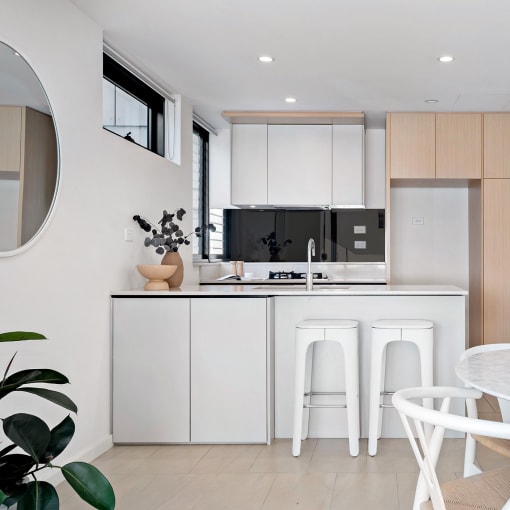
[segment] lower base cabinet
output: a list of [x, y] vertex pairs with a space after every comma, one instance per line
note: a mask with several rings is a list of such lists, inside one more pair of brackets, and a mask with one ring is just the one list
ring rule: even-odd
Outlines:
[[267, 392], [266, 377], [266, 299], [254, 298], [205, 298], [192, 300], [191, 305], [191, 438], [192, 442], [211, 443], [263, 443], [267, 441], [266, 396]]
[[268, 353], [267, 330], [267, 300], [263, 298], [196, 298], [131, 297], [113, 299], [113, 441], [119, 443], [266, 443], [268, 439], [268, 408], [267, 367]]
[[189, 347], [190, 321], [190, 299], [128, 298], [113, 299], [113, 441], [119, 443], [177, 443], [190, 441], [190, 416], [189, 409], [190, 387], [190, 351]]

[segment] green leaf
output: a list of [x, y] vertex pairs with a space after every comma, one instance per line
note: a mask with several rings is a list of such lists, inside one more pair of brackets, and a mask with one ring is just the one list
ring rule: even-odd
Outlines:
[[0, 490], [0, 504], [2, 504], [5, 500], [7, 497], [7, 495]]
[[36, 416], [24, 413], [17, 413], [3, 420], [3, 428], [6, 435], [11, 441], [20, 447], [32, 457], [37, 462], [43, 453], [45, 452], [50, 440], [51, 434], [49, 429], [45, 422]]
[[66, 448], [73, 436], [75, 431], [75, 424], [69, 415], [56, 426], [56, 427], [51, 430], [51, 437], [48, 445], [40, 461], [45, 463], [50, 462], [62, 452]]
[[0, 385], [0, 398], [2, 398], [11, 392], [16, 390], [23, 385], [28, 384], [44, 383], [47, 384], [64, 384], [69, 383], [68, 378], [59, 372], [51, 369], [27, 369], [15, 373], [4, 379]]
[[115, 507], [115, 496], [112, 488], [109, 482], [99, 470], [90, 464], [82, 462], [73, 462], [62, 467], [62, 473], [68, 482], [82, 499], [98, 510], [113, 510]]
[[28, 472], [32, 469], [35, 464], [35, 462], [30, 455], [22, 454], [11, 454], [3, 457], [0, 462], [0, 489], [11, 495], [13, 486], [21, 482]]
[[59, 500], [58, 495], [54, 487], [50, 483], [42, 481], [36, 481], [27, 483], [27, 489], [23, 497], [17, 502], [17, 510], [59, 510]]
[[12, 444], [10, 445], [9, 445], [0, 451], [0, 462], [2, 462], [2, 457], [6, 455], [15, 448], [16, 448], [16, 445]]
[[46, 399], [72, 412], [77, 413], [78, 410], [76, 404], [68, 397], [63, 393], [52, 390], [41, 388], [20, 388], [16, 391], [21, 391], [33, 394]]
[[12, 332], [0, 333], [0, 342], [7, 342], [29, 340], [41, 340], [47, 338], [43, 335], [38, 333], [32, 332], [16, 331], [18, 332]]

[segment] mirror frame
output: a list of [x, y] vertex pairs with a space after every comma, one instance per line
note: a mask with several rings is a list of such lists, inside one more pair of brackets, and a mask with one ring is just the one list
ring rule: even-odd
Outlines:
[[19, 51], [13, 47], [10, 43], [0, 40], [0, 44], [7, 46], [10, 50], [21, 58], [33, 73], [40, 86], [48, 105], [52, 119], [55, 132], [57, 159], [57, 166], [55, 187], [52, 200], [45, 218], [42, 224], [32, 238], [22, 245], [11, 250], [0, 251], [0, 257], [11, 257], [22, 253], [31, 248], [41, 237], [49, 225], [54, 215], [56, 207], [56, 203], [59, 195], [62, 171], [61, 170], [61, 149], [59, 136], [59, 132], [57, 128], [56, 120], [52, 104], [38, 74], [28, 59]]

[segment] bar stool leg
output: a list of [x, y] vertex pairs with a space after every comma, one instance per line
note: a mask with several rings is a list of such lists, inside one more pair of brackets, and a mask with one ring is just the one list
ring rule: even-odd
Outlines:
[[360, 434], [359, 411], [359, 391], [358, 346], [356, 340], [357, 331], [355, 330], [350, 334], [354, 336], [341, 343], [344, 353], [346, 400], [348, 426], [349, 446], [349, 451], [351, 456], [355, 457], [359, 455], [359, 440]]
[[299, 456], [301, 448], [301, 439], [303, 432], [303, 410], [306, 372], [307, 368], [308, 351], [311, 342], [309, 334], [301, 332], [296, 336], [295, 369], [295, 377], [294, 410], [294, 420], [293, 439], [292, 450], [293, 456]]
[[[403, 339], [411, 342], [415, 344], [419, 350], [421, 377], [421, 385], [425, 387], [433, 387], [433, 329], [424, 329], [422, 330], [407, 330], [403, 331]], [[426, 424], [424, 428], [426, 435], [430, 440], [433, 428], [431, 424]], [[423, 404], [424, 408], [433, 409], [433, 399], [424, 399]]]
[[[315, 347], [315, 342], [309, 344], [306, 353], [305, 378], [305, 382], [304, 393], [311, 393], [312, 389], [312, 381], [313, 363]], [[303, 413], [303, 419], [301, 437], [302, 440], [306, 440], [308, 438], [309, 430], [309, 426], [310, 408], [304, 406]], [[304, 397], [304, 404], [311, 404], [312, 399], [310, 395]]]
[[385, 344], [378, 341], [374, 341], [374, 336], [372, 336], [370, 381], [369, 398], [369, 411], [368, 454], [373, 457], [377, 452], [377, 438], [379, 430], [380, 411], [382, 380], [382, 366]]

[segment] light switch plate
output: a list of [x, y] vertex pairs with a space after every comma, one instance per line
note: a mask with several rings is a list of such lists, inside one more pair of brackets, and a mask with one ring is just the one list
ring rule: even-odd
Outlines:
[[424, 217], [412, 217], [412, 224], [415, 225], [423, 225], [424, 223]]
[[125, 228], [124, 231], [124, 240], [127, 242], [133, 242], [133, 233], [134, 235], [133, 229], [129, 228]]
[[354, 234], [366, 234], [366, 226], [364, 225], [355, 225], [354, 228]]
[[354, 244], [354, 248], [357, 249], [366, 249], [366, 241], [355, 241]]

